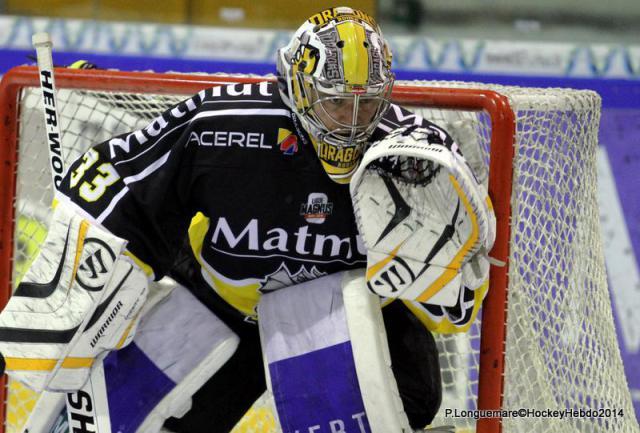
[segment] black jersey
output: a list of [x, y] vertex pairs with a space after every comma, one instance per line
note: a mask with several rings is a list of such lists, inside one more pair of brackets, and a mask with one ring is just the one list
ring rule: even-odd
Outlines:
[[[348, 186], [334, 183], [324, 171], [307, 134], [302, 130], [296, 117], [281, 99], [275, 83], [264, 82], [256, 84], [236, 84], [204, 90], [163, 113], [143, 129], [113, 138], [94, 147], [73, 163], [63, 183], [62, 192], [115, 234], [129, 241], [128, 250], [152, 268], [157, 279], [168, 272], [189, 228], [193, 248], [208, 283], [226, 300], [246, 314], [253, 314], [259, 294], [342, 270], [364, 267], [366, 263], [365, 251], [357, 233]], [[395, 128], [405, 125], [418, 125], [437, 129], [440, 136], [446, 134], [434, 125], [396, 105], [392, 105], [370, 139], [378, 140]]]

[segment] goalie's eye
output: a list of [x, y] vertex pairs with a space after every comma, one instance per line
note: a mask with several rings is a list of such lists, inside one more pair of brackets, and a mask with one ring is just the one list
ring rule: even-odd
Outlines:
[[327, 105], [331, 107], [335, 107], [335, 108], [344, 106], [346, 102], [344, 98], [328, 98], [327, 103]]

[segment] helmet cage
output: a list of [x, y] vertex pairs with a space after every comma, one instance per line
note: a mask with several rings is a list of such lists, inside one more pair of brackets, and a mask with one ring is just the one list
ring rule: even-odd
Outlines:
[[[332, 145], [344, 147], [357, 145], [365, 141], [369, 138], [388, 109], [391, 102], [391, 92], [394, 80], [392, 76], [378, 84], [363, 86], [336, 83], [303, 73], [299, 71], [296, 76], [301, 102], [299, 106], [302, 110], [299, 114], [312, 134], [318, 139]], [[338, 110], [340, 115], [335, 115]]]

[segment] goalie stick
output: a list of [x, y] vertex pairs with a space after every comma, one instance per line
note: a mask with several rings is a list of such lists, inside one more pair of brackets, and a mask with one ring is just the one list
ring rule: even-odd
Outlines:
[[[65, 173], [65, 166], [62, 151], [62, 138], [57, 107], [55, 79], [52, 57], [52, 42], [48, 33], [43, 32], [32, 35], [32, 42], [36, 51], [42, 95], [42, 105], [44, 116], [44, 122], [54, 191], [58, 190]], [[96, 363], [86, 384], [78, 392], [68, 393], [65, 398], [68, 425], [70, 430], [77, 431], [83, 431], [87, 428], [96, 433], [111, 433], [111, 428], [106, 396], [106, 388], [102, 360], [96, 359]], [[24, 428], [24, 433], [53, 433], [61, 430], [59, 419], [63, 411], [63, 405], [59, 398], [47, 398], [45, 394], [49, 391], [44, 391], [41, 397], [42, 402], [37, 405], [32, 415], [37, 411], [41, 412], [35, 416], [30, 416]], [[47, 426], [42, 422], [45, 418], [54, 421], [58, 421]], [[73, 427], [79, 423], [79, 429]]]
[[56, 91], [53, 67], [52, 54], [52, 43], [48, 33], [42, 32], [33, 35], [32, 42], [36, 50], [42, 96], [43, 111], [45, 128], [52, 179], [55, 190], [58, 190], [65, 172], [64, 162], [62, 153], [61, 136], [56, 100]]

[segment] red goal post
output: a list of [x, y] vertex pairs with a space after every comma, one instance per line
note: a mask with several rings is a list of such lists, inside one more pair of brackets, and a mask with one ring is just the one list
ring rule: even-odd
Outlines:
[[[514, 243], [511, 232], [516, 222], [512, 216], [512, 206], [521, 206], [511, 197], [518, 183], [513, 177], [519, 137], [531, 135], [530, 128], [535, 128], [536, 116], [532, 116], [531, 125], [520, 126], [517, 108], [512, 104], [527, 89], [471, 85], [467, 88], [461, 83], [400, 83], [395, 86], [392, 97], [399, 105], [417, 108], [431, 108], [482, 114], [486, 139], [490, 155], [488, 159], [488, 186], [497, 218], [497, 237], [491, 256], [505, 266], [491, 266], [489, 294], [484, 302], [481, 321], [479, 350], [473, 351], [478, 372], [465, 383], [474, 399], [466, 408], [485, 409], [499, 409], [504, 407], [505, 385], [505, 361], [508, 323], [507, 319], [509, 278], [513, 275], [521, 279], [517, 266], [512, 269], [515, 258], [510, 252], [510, 245]], [[15, 260], [16, 212], [19, 159], [21, 144], [21, 118], [24, 114], [23, 101], [26, 89], [38, 89], [38, 76], [36, 67], [17, 67], [7, 73], [0, 84], [0, 186], [0, 302], [3, 306], [12, 292], [12, 265]], [[82, 92], [112, 93], [138, 95], [191, 95], [205, 88], [225, 83], [242, 83], [262, 81], [265, 77], [167, 74], [97, 70], [75, 70], [60, 68], [56, 71], [56, 83], [59, 91], [75, 89]], [[599, 99], [592, 94], [574, 96], [589, 101], [591, 111], [585, 119], [576, 120], [564, 104], [575, 95], [568, 91], [547, 97], [545, 91], [533, 92], [534, 96], [545, 99], [545, 104], [558, 104], [552, 108], [543, 109], [563, 113], [564, 118], [580, 125], [580, 131], [573, 133], [571, 140], [581, 146], [585, 140], [594, 141], [592, 125], [581, 125], [589, 119], [597, 124], [599, 116]], [[477, 421], [475, 431], [484, 433], [501, 431], [503, 423], [500, 418], [482, 418]], [[537, 109], [535, 98], [528, 98], [521, 109], [527, 113]], [[534, 205], [541, 213], [553, 208], [551, 204], [544, 202], [542, 206]], [[624, 405], [631, 407], [623, 391], [616, 391]], [[559, 133], [563, 134], [572, 128], [562, 126]], [[552, 311], [540, 314], [546, 319], [552, 315]], [[444, 342], [445, 351], [453, 344]], [[636, 431], [632, 422], [628, 432]], [[547, 120], [541, 126], [552, 127]], [[536, 241], [535, 232], [528, 241]], [[588, 243], [599, 242], [589, 237]], [[532, 278], [527, 274], [523, 280], [528, 281]], [[2, 382], [2, 392], [6, 394], [6, 388]], [[587, 218], [594, 218], [589, 209]], [[583, 103], [575, 105], [579, 111]], [[572, 185], [566, 194], [572, 194]], [[537, 258], [540, 252], [535, 252], [533, 257]], [[538, 184], [533, 190], [543, 188]], [[526, 231], [526, 225], [518, 228]], [[555, 286], [548, 291], [556, 292]], [[514, 331], [517, 336], [524, 332]], [[596, 285], [602, 286], [599, 278]], [[3, 408], [0, 416], [6, 415]], [[614, 363], [622, 363], [619, 358]]]

